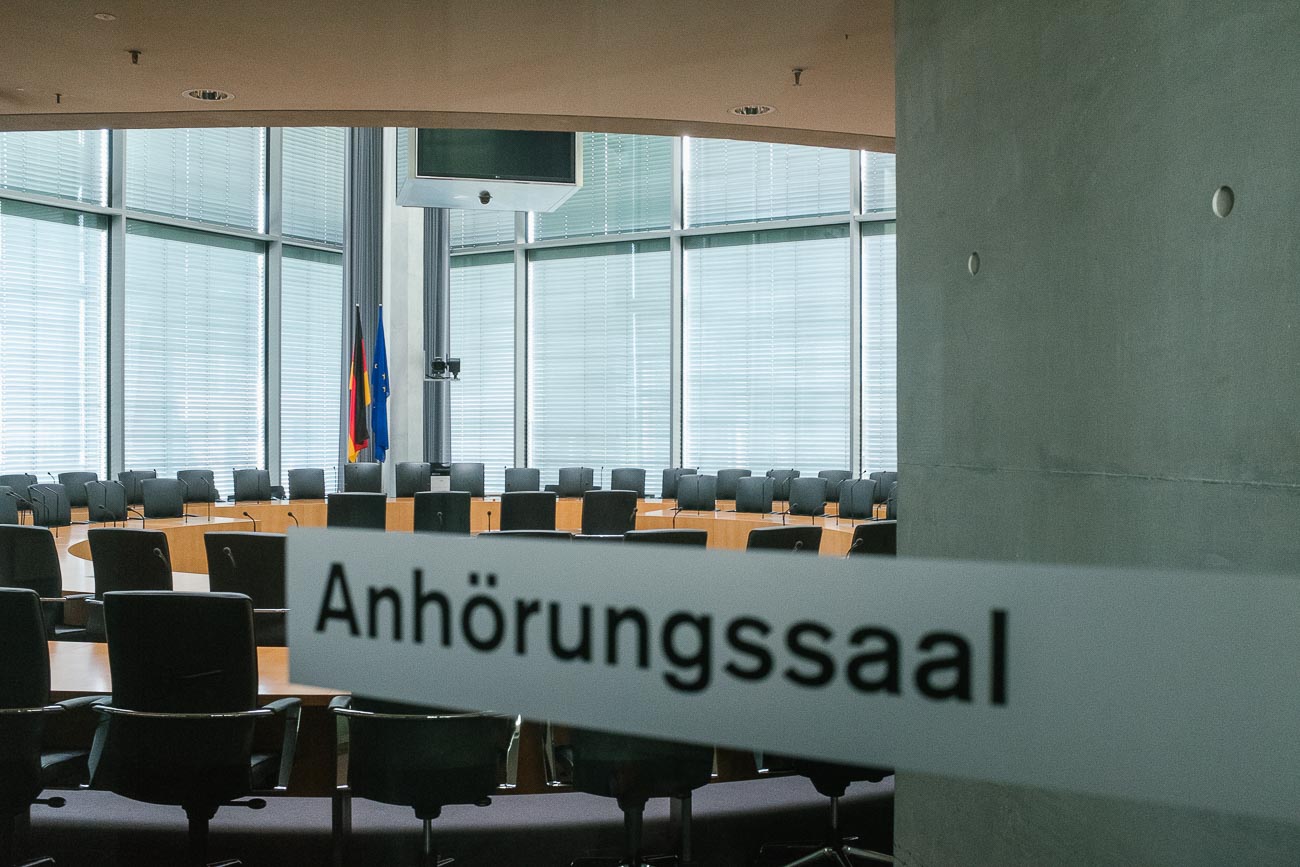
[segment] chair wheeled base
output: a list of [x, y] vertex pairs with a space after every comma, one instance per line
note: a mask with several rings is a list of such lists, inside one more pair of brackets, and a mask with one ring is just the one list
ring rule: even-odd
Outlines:
[[830, 823], [827, 840], [821, 843], [766, 844], [760, 848], [760, 858], [763, 864], [779, 864], [783, 867], [811, 867], [815, 865], [834, 865], [838, 867], [847, 867], [896, 862], [891, 855], [855, 847], [856, 838], [845, 838], [840, 835], [839, 824], [839, 797], [831, 797]]

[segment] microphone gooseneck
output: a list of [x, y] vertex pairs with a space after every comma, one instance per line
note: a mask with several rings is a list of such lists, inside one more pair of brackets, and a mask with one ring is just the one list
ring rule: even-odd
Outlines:
[[491, 532], [491, 526], [492, 512], [491, 510], [487, 510], [487, 532]]
[[445, 524], [444, 514], [442, 511], [438, 511], [436, 515], [438, 522], [438, 529], [440, 532], [443, 531]]
[[291, 518], [294, 522], [296, 527], [300, 527], [300, 522], [292, 511], [287, 512], [287, 517]]
[[253, 531], [258, 533], [257, 527], [258, 521], [248, 512], [244, 510], [243, 516], [249, 519], [253, 524]]
[[227, 546], [222, 549], [222, 552], [229, 562], [232, 569], [237, 569], [238, 567], [230, 547]]

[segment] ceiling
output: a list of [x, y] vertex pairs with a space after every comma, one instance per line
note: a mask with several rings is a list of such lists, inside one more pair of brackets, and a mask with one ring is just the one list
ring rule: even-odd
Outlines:
[[[892, 150], [894, 131], [893, 0], [534, 0], [370, 0], [230, 0], [198, 3], [167, 0], [5, 0], [0, 10], [5, 60], [0, 66], [0, 130], [261, 125], [439, 126], [555, 129], [703, 135]], [[215, 88], [235, 94], [227, 103], [199, 103], [180, 96], [190, 88]], [[728, 109], [759, 102], [777, 110], [761, 117], [737, 118]], [[790, 70], [804, 68], [798, 88]], [[111, 13], [115, 20], [97, 20], [94, 13]]]

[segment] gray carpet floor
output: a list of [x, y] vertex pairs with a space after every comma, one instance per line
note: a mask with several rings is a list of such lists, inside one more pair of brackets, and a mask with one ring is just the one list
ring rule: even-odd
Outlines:
[[[441, 854], [466, 867], [561, 867], [580, 855], [619, 855], [622, 844], [622, 818], [615, 801], [577, 793], [497, 796], [488, 807], [452, 806], [433, 825]], [[105, 792], [63, 792], [69, 804], [60, 810], [37, 805], [32, 811], [31, 850], [56, 857], [59, 867], [178, 867], [184, 862], [186, 821], [180, 808], [135, 803]], [[703, 867], [752, 867], [763, 842], [822, 839], [830, 806], [803, 777], [787, 777], [708, 785], [694, 794], [695, 862]], [[210, 859], [239, 857], [246, 867], [330, 864], [330, 805], [327, 799], [271, 798], [266, 809], [223, 808], [212, 823]], [[350, 865], [417, 865], [421, 825], [409, 809], [355, 800]], [[892, 777], [878, 784], [855, 783], [841, 802], [841, 828], [859, 837], [868, 848], [889, 852], [892, 847]], [[646, 808], [646, 853], [675, 851], [675, 832], [668, 822], [668, 801], [660, 798]]]

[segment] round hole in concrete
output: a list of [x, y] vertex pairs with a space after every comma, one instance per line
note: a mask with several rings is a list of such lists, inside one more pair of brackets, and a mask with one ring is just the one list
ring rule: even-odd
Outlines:
[[1215, 215], [1221, 218], [1227, 217], [1233, 209], [1235, 202], [1235, 195], [1231, 187], [1225, 185], [1219, 187], [1215, 192], [1212, 198], [1212, 208]]

